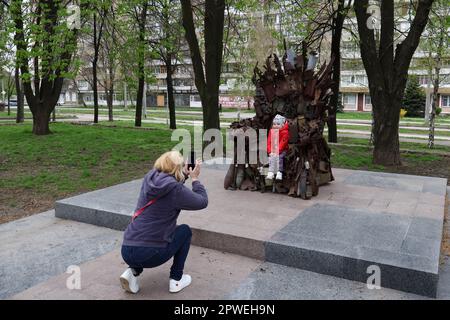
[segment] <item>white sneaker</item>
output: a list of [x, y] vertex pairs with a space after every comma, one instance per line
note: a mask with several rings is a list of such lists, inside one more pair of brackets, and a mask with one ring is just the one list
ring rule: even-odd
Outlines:
[[276, 176], [276, 180], [282, 180], [283, 179], [283, 175], [282, 172], [278, 171]]
[[181, 279], [178, 281], [171, 279], [170, 278], [169, 285], [169, 291], [172, 293], [176, 293], [180, 291], [191, 284], [192, 280], [190, 275], [184, 274]]
[[266, 179], [271, 180], [273, 180], [274, 176], [274, 173], [272, 172], [268, 172], [267, 177], [266, 175]]
[[123, 289], [128, 292], [135, 294], [139, 291], [139, 285], [137, 277], [135, 276], [134, 275], [131, 268], [129, 268], [125, 270], [125, 271], [120, 277], [120, 281]]

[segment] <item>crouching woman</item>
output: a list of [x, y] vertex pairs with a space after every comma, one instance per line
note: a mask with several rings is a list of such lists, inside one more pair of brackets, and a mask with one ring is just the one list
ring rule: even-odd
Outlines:
[[[171, 151], [160, 156], [155, 163], [154, 168], [146, 174], [142, 184], [135, 214], [132, 221], [125, 230], [121, 253], [124, 261], [128, 264], [129, 268], [120, 276], [120, 281], [124, 290], [135, 294], [139, 291], [138, 276], [142, 273], [144, 268], [152, 268], [162, 265], [173, 257], [173, 263], [170, 270], [169, 291], [173, 293], [180, 291], [191, 283], [191, 276], [183, 274], [185, 262], [188, 255], [192, 233], [188, 225], [177, 225], [177, 219], [181, 210], [200, 210], [206, 208], [208, 204], [208, 198], [205, 188], [199, 180], [201, 161], [197, 161], [195, 168], [188, 169], [181, 154], [177, 151]], [[192, 180], [192, 190], [185, 186], [184, 181], [190, 176]]]

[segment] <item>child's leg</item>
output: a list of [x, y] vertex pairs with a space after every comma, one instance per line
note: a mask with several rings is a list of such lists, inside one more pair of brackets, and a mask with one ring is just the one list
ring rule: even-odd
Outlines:
[[269, 156], [269, 172], [270, 172], [274, 173], [275, 172], [278, 160], [276, 156]]

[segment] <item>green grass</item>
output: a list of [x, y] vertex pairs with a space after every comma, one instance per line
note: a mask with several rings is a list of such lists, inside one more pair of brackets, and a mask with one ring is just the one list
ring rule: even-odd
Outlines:
[[[341, 129], [357, 130], [370, 132], [372, 127], [368, 126], [364, 126], [356, 125], [357, 126], [349, 125], [342, 125], [338, 124], [338, 130]], [[407, 133], [414, 134], [418, 134], [423, 135], [425, 139], [428, 139], [428, 134], [429, 134], [428, 130], [423, 130], [405, 129], [401, 128], [399, 131], [400, 133], [409, 134]], [[450, 136], [450, 131], [443, 131], [438, 129], [440, 128], [436, 128], [435, 131], [435, 136]]]
[[388, 172], [408, 174], [419, 175], [425, 175], [442, 177], [448, 179], [450, 178], [450, 173], [448, 169], [450, 166], [450, 157], [438, 154], [401, 152], [402, 166], [394, 167], [387, 167], [373, 164], [372, 149], [367, 146], [357, 146], [331, 145], [332, 153], [331, 159], [333, 167], [346, 168], [346, 169], [363, 170]]
[[[371, 113], [369, 112], [355, 112], [345, 111], [347, 112], [343, 112], [337, 113], [337, 120], [371, 120], [372, 118]], [[436, 123], [449, 124], [450, 124], [450, 118], [447, 116], [441, 115], [436, 118]], [[410, 117], [405, 117], [400, 120], [401, 121], [420, 122], [425, 123], [425, 122], [423, 118]]]
[[[440, 145], [435, 145], [433, 149], [429, 149], [426, 143], [418, 143], [404, 142], [400, 141], [400, 149], [406, 151], [414, 151], [426, 153], [436, 153], [434, 152], [443, 153], [450, 153], [450, 146]], [[344, 144], [362, 146], [368, 146], [368, 139], [359, 138], [341, 137], [338, 136], [338, 144]]]
[[153, 162], [160, 154], [172, 148], [176, 144], [170, 141], [171, 131], [166, 129], [160, 128], [153, 130], [132, 130], [124, 128], [110, 128], [102, 126], [85, 126], [60, 123], [51, 125], [52, 134], [45, 136], [32, 136], [30, 124], [5, 126], [0, 126], [0, 186], [2, 193], [0, 197], [0, 210], [6, 204], [16, 202], [16, 194], [56, 199], [69, 195], [96, 189], [135, 179], [141, 177], [150, 169]]
[[[132, 129], [133, 121], [102, 122], [97, 125], [75, 125], [64, 123], [50, 124], [53, 134], [45, 136], [33, 136], [31, 122], [19, 125], [0, 125], [0, 220], [3, 213], [40, 212], [53, 207], [55, 200], [69, 196], [109, 186], [142, 177], [151, 167], [153, 162], [158, 156], [179, 142], [170, 142], [171, 132], [165, 124], [142, 124], [148, 130]], [[331, 144], [333, 166], [343, 168], [433, 175], [449, 177], [450, 158], [433, 152], [450, 153], [450, 146], [438, 146], [430, 153], [425, 144], [413, 143], [401, 143], [401, 150], [412, 150], [420, 153], [401, 152], [405, 165], [399, 169], [386, 168], [372, 164], [372, 151], [366, 139], [346, 138], [339, 138], [340, 145]], [[192, 126], [183, 126], [178, 127], [192, 130]]]

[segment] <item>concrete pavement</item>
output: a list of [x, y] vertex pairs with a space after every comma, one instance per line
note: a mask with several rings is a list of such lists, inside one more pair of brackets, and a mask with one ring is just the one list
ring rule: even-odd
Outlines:
[[[390, 299], [425, 299], [424, 297], [384, 288], [370, 290], [362, 283], [269, 263], [264, 263], [256, 260], [228, 254], [223, 255], [218, 251], [195, 247], [191, 249], [186, 271], [195, 277], [193, 285], [181, 293], [173, 295], [168, 293], [167, 285], [168, 264], [152, 270], [146, 270], [140, 280], [142, 290], [137, 296], [122, 292], [117, 278], [124, 269], [117, 247], [110, 252], [81, 264], [81, 290], [68, 290], [66, 284], [69, 274], [63, 273], [67, 266], [76, 262], [69, 258], [74, 247], [63, 245], [69, 241], [61, 235], [54, 238], [53, 246], [64, 247], [63, 251], [56, 252], [51, 260], [60, 270], [59, 274], [41, 276], [42, 270], [46, 270], [46, 259], [42, 259], [42, 250], [22, 251], [18, 250], [16, 255], [6, 258], [5, 254], [0, 258], [1, 284], [8, 286], [2, 293], [2, 298], [17, 299], [199, 299], [216, 299], [220, 296], [227, 299]], [[111, 239], [121, 239], [121, 233], [108, 229], [55, 218], [52, 211], [2, 225], [0, 234], [6, 234], [1, 243], [0, 254], [4, 252], [4, 248], [13, 245], [19, 248], [34, 242], [42, 244], [42, 238], [51, 235], [53, 230], [72, 228], [81, 239], [91, 232], [103, 235], [110, 232]], [[442, 260], [438, 292], [438, 299], [450, 299], [450, 262], [447, 256]], [[32, 283], [27, 283], [27, 277], [23, 277], [21, 273], [14, 272], [14, 268], [6, 269], [7, 265], [26, 264], [24, 260], [37, 261], [29, 270], [29, 277], [35, 278]], [[78, 254], [93, 245], [97, 245], [98, 241], [85, 241], [82, 246], [77, 246]], [[20, 225], [32, 226], [37, 225], [36, 232]], [[20, 289], [18, 293], [11, 289], [11, 284]], [[60, 255], [66, 259], [57, 259]], [[231, 272], [229, 262], [233, 264]]]
[[[203, 210], [194, 212], [183, 212], [178, 222], [189, 224], [193, 229], [193, 243], [196, 245], [311, 271], [364, 282], [367, 278], [367, 267], [378, 264], [384, 272], [384, 286], [429, 296], [436, 296], [439, 260], [447, 183], [445, 179], [385, 173], [335, 169], [334, 173], [336, 181], [321, 187], [318, 196], [308, 201], [269, 192], [264, 194], [259, 192], [229, 191], [223, 189], [224, 169], [202, 169], [202, 180], [209, 193], [209, 207]], [[120, 230], [125, 230], [138, 195], [141, 181], [137, 180], [58, 201], [56, 207], [56, 216]]]

